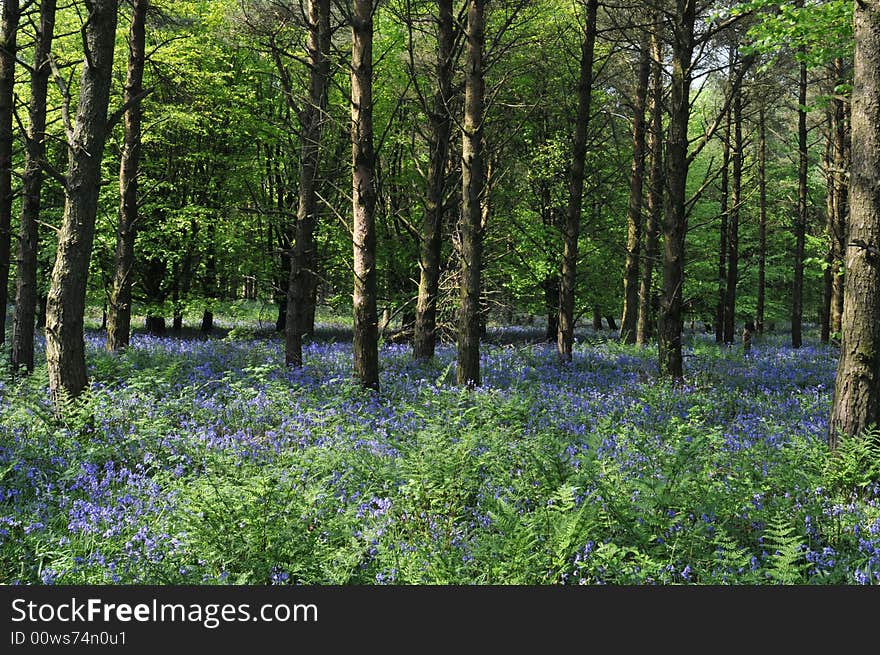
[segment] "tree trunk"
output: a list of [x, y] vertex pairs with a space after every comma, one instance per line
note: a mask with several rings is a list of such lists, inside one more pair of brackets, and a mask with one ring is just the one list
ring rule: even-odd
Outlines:
[[[831, 294], [829, 323], [830, 331], [838, 339], [840, 334], [844, 294], [844, 261], [846, 250], [846, 238], [848, 226], [848, 183], [849, 153], [850, 147], [847, 126], [847, 103], [842, 98], [835, 96], [832, 100], [834, 122], [832, 167], [834, 186], [834, 211], [832, 229], [832, 261]], [[842, 84], [845, 76], [843, 59], [836, 59], [834, 63], [835, 76]]]
[[17, 258], [15, 307], [13, 317], [11, 362], [14, 372], [23, 369], [31, 373], [34, 367], [35, 320], [37, 301], [37, 261], [39, 236], [38, 219], [40, 212], [43, 175], [42, 166], [45, 156], [46, 103], [50, 68], [48, 59], [53, 39], [56, 7], [56, 0], [41, 0], [39, 25], [35, 43], [33, 67], [31, 75], [31, 96], [29, 112], [29, 132], [26, 142], [25, 162], [22, 183], [22, 201], [19, 244]]
[[458, 340], [457, 384], [471, 387], [480, 385], [480, 297], [481, 289], [483, 196], [486, 190], [486, 169], [483, 157], [483, 97], [484, 89], [483, 72], [484, 16], [485, 0], [469, 0], [466, 34], [465, 92], [464, 119], [462, 129], [462, 205], [460, 229], [461, 239], [461, 280]]
[[16, 40], [20, 13], [19, 0], [4, 0], [2, 20], [0, 24], [0, 345], [5, 342], [5, 334], [11, 247], [11, 220], [13, 195], [12, 188], [13, 124], [14, 108], [14, 77], [17, 48]]
[[876, 250], [880, 239], [880, 195], [877, 191], [880, 180], [880, 46], [880, 8], [874, 3], [857, 3], [854, 7], [854, 31], [855, 43], [851, 130], [851, 171], [849, 197], [850, 213], [842, 326], [842, 341], [829, 427], [829, 446], [835, 450], [841, 437], [856, 435], [880, 420], [880, 256]]
[[666, 192], [664, 206], [663, 233], [664, 238], [663, 285], [658, 336], [659, 370], [661, 375], [677, 380], [683, 378], [682, 336], [683, 326], [682, 306], [683, 302], [685, 239], [687, 227], [686, 188], [689, 164], [688, 153], [688, 130], [690, 111], [691, 68], [694, 46], [695, 3], [685, 0], [678, 0], [674, 29], [669, 123], [666, 153]]
[[798, 193], [797, 214], [794, 225], [795, 246], [794, 259], [794, 270], [792, 290], [791, 325], [791, 342], [793, 348], [800, 348], [802, 343], [803, 297], [804, 263], [805, 239], [806, 234], [808, 193], [807, 178], [808, 171], [807, 116], [807, 65], [802, 61], [799, 66], [798, 107]]
[[558, 331], [558, 322], [559, 276], [548, 274], [545, 278], [543, 283], [544, 297], [547, 319], [547, 323], [545, 335], [545, 340], [549, 343], [555, 343]]
[[312, 291], [316, 284], [315, 268], [317, 263], [317, 255], [314, 234], [317, 218], [317, 195], [316, 188], [319, 174], [321, 137], [326, 118], [327, 93], [330, 74], [329, 52], [331, 35], [330, 28], [330, 0], [309, 0], [309, 43], [310, 75], [309, 98], [301, 114], [303, 132], [300, 159], [299, 192], [294, 250], [291, 257], [285, 320], [285, 360], [288, 365], [299, 367], [303, 364], [302, 344], [313, 296]]
[[765, 313], [766, 275], [766, 242], [767, 220], [766, 183], [766, 120], [764, 103], [761, 99], [759, 107], [758, 126], [758, 165], [759, 208], [758, 243], [758, 280], [756, 314], [756, 330], [759, 336], [764, 333]]
[[648, 192], [646, 205], [647, 215], [645, 230], [645, 255], [641, 275], [639, 298], [639, 311], [636, 343], [643, 348], [652, 336], [653, 329], [653, 275], [658, 252], [658, 233], [660, 228], [664, 189], [663, 176], [662, 126], [663, 114], [663, 73], [662, 68], [663, 50], [660, 35], [660, 22], [655, 22], [651, 32], [651, 94], [650, 109], [651, 123], [647, 138], [647, 150], [650, 157]]
[[826, 231], [829, 241], [825, 256], [823, 275], [823, 300], [820, 318], [820, 341], [827, 344], [830, 340], [833, 285], [832, 278], [835, 266], [835, 238], [834, 231], [836, 195], [834, 175], [832, 170], [833, 166], [834, 128], [834, 117], [833, 106], [830, 106], [827, 115], [826, 141], [823, 162], [826, 174]]
[[597, 27], [598, 0], [587, 0], [584, 33], [582, 45], [578, 91], [578, 109], [572, 151], [569, 180], [569, 195], [563, 235], [563, 253], [560, 278], [559, 321], [557, 343], [558, 355], [563, 362], [572, 360], [576, 274], [583, 194], [586, 145], [591, 107], [594, 51]]
[[742, 96], [740, 85], [736, 84], [732, 91], [734, 94], [732, 111], [733, 117], [732, 191], [728, 227], [728, 240], [727, 275], [724, 320], [724, 342], [733, 344], [736, 337], [736, 295], [738, 279], [739, 246], [739, 220], [742, 197], [743, 142], [742, 129]]
[[373, 148], [372, 89], [373, 0], [354, 0], [351, 85], [352, 91], [353, 212], [354, 306], [354, 372], [363, 387], [375, 389], [379, 388], [378, 365], [378, 348], [375, 210], [376, 194], [374, 183], [375, 157]]
[[446, 187], [445, 183], [451, 133], [451, 118], [449, 114], [449, 106], [452, 96], [452, 81], [455, 39], [452, 0], [439, 0], [438, 5], [438, 54], [436, 66], [437, 82], [433, 111], [430, 116], [431, 128], [430, 160], [427, 176], [427, 194], [425, 211], [421, 228], [420, 273], [413, 344], [413, 355], [415, 359], [428, 360], [434, 356], [436, 341], [436, 315], [440, 272], [442, 224]]
[[[732, 116], [729, 110], [725, 117], [725, 127], [723, 135], [722, 152], [722, 159], [720, 175], [720, 218], [719, 241], [718, 278], [718, 294], [715, 324], [715, 341], [720, 344], [725, 342], [724, 333], [727, 290], [727, 264], [729, 221], [729, 180], [730, 146]], [[730, 78], [734, 77], [731, 72]]]
[[133, 13], [129, 36], [129, 58], [123, 102], [129, 106], [124, 117], [124, 137], [119, 176], [120, 196], [119, 219], [115, 255], [115, 273], [110, 294], [106, 349], [111, 352], [117, 352], [128, 346], [131, 326], [132, 277], [135, 258], [134, 247], [138, 221], [138, 180], [141, 151], [141, 129], [142, 107], [139, 99], [143, 91], [143, 79], [145, 56], [145, 23], [150, 0], [133, 0]]
[[102, 159], [107, 129], [107, 111], [112, 74], [118, 0], [93, 0], [83, 34], [88, 56], [83, 64], [77, 113], [70, 144], [64, 210], [47, 300], [46, 317], [46, 350], [50, 392], [57, 403], [62, 393], [77, 398], [87, 386], [87, 379], [84, 346], [84, 314], [88, 271], [94, 237]]
[[651, 65], [651, 58], [649, 34], [646, 32], [641, 45], [633, 119], [633, 152], [627, 220], [627, 246], [623, 293], [624, 305], [621, 321], [620, 338], [624, 343], [633, 344], [636, 340], [638, 320], [639, 286], [639, 271], [642, 225], [642, 199], [644, 182], [646, 134], [645, 114]]

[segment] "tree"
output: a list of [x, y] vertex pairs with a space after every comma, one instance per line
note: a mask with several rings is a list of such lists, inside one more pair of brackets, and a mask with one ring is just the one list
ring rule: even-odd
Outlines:
[[301, 114], [302, 133], [299, 172], [299, 192], [294, 247], [290, 260], [290, 272], [288, 284], [285, 335], [285, 360], [288, 365], [302, 366], [302, 337], [306, 330], [316, 279], [317, 252], [314, 235], [318, 209], [316, 184], [318, 180], [322, 132], [326, 121], [326, 110], [330, 73], [329, 53], [331, 41], [330, 18], [330, 0], [310, 0], [308, 8], [309, 38], [308, 42], [309, 64], [309, 95]]
[[569, 193], [563, 232], [563, 250], [560, 277], [558, 334], [557, 339], [557, 351], [561, 361], [571, 361], [574, 335], [574, 314], [578, 245], [583, 198], [585, 159], [592, 98], [594, 53], [597, 28], [598, 0], [587, 0], [583, 39], [581, 49], [577, 115], [572, 145], [569, 179]]
[[841, 351], [837, 371], [829, 427], [828, 445], [835, 450], [842, 436], [854, 436], [880, 421], [880, 249], [880, 195], [876, 192], [880, 181], [880, 59], [880, 8], [876, 3], [856, 2], [853, 21], [855, 46], [851, 128], [851, 173], [849, 195], [850, 217], [847, 246], [843, 306]]
[[[791, 313], [791, 343], [793, 348], [800, 348], [802, 343], [803, 300], [804, 292], [804, 259], [808, 204], [808, 170], [807, 87], [807, 75], [806, 50], [805, 46], [799, 46], [800, 55], [798, 85], [798, 191], [797, 212], [794, 222], [794, 230], [795, 242]], [[802, 0], [799, 0], [798, 7], [802, 7]]]
[[459, 385], [480, 386], [480, 299], [481, 289], [483, 200], [486, 189], [486, 174], [483, 150], [484, 91], [483, 60], [485, 17], [485, 0], [469, 0], [466, 33], [465, 84], [464, 117], [462, 127], [462, 205], [460, 227], [461, 248], [460, 253], [461, 271], [458, 346], [457, 381]]
[[378, 340], [375, 208], [376, 204], [376, 192], [374, 184], [375, 166], [375, 155], [373, 147], [372, 47], [373, 31], [373, 0], [354, 0], [354, 10], [352, 15], [351, 112], [353, 208], [354, 318], [354, 372], [361, 385], [367, 388], [378, 389]]
[[452, 123], [449, 109], [452, 99], [455, 34], [452, 0], [438, 0], [437, 41], [438, 46], [436, 66], [437, 86], [429, 119], [431, 128], [429, 168], [427, 174], [427, 198], [420, 233], [419, 283], [413, 342], [413, 358], [425, 360], [433, 357], [436, 341], [437, 308], [442, 238], [442, 220], [445, 212], [446, 178]]
[[624, 308], [621, 321], [620, 336], [625, 343], [635, 343], [637, 334], [639, 293], [639, 267], [642, 226], [642, 201], [644, 181], [646, 136], [645, 115], [651, 66], [650, 33], [645, 31], [640, 48], [636, 90], [633, 106], [633, 149], [627, 221], [627, 248], [624, 281]]
[[34, 345], [37, 298], [38, 223], [41, 207], [41, 194], [43, 179], [43, 166], [46, 150], [46, 124], [48, 83], [50, 75], [49, 57], [54, 34], [56, 0], [42, 0], [40, 4], [40, 14], [36, 37], [30, 84], [29, 131], [25, 140], [25, 161], [22, 179], [22, 202], [20, 218], [20, 231], [17, 255], [15, 304], [13, 318], [11, 361], [14, 371], [24, 369], [29, 372], [34, 369]]
[[124, 133], [119, 176], [120, 200], [115, 258], [115, 272], [109, 299], [109, 309], [107, 317], [107, 336], [106, 349], [114, 353], [128, 346], [130, 335], [132, 291], [132, 279], [135, 255], [135, 242], [138, 220], [138, 193], [141, 152], [141, 136], [143, 81], [145, 54], [146, 17], [150, 6], [150, 0], [132, 0], [133, 11], [128, 43], [129, 53], [127, 72], [123, 101], [126, 108], [124, 119]]
[[75, 123], [68, 135], [68, 166], [65, 182], [65, 205], [61, 228], [58, 235], [57, 254], [52, 272], [46, 310], [46, 352], [50, 390], [57, 403], [63, 393], [77, 398], [87, 386], [84, 335], [84, 318], [87, 277], [94, 237], [102, 159], [107, 131], [107, 112], [111, 84], [117, 20], [118, 0], [93, 0], [83, 31], [84, 60]]
[[2, 19], [0, 19], [0, 344], [5, 342], [6, 313], [11, 247], [11, 221], [13, 196], [12, 183], [13, 130], [15, 66], [17, 54], [17, 36], [20, 11], [18, 0], [4, 0]]

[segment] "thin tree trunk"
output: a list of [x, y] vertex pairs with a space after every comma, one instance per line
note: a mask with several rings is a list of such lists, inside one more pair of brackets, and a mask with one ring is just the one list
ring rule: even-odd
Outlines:
[[483, 152], [483, 104], [484, 100], [483, 61], [485, 0], [469, 0], [466, 34], [466, 43], [464, 119], [462, 129], [462, 207], [460, 228], [461, 240], [461, 296], [459, 314], [457, 384], [472, 387], [480, 385], [480, 302], [481, 284], [483, 197], [486, 191], [486, 170]]
[[413, 355], [415, 359], [428, 360], [434, 356], [436, 341], [436, 316], [440, 271], [442, 224], [446, 186], [445, 182], [451, 135], [451, 120], [449, 110], [452, 94], [453, 52], [455, 40], [452, 0], [439, 0], [438, 5], [438, 54], [436, 66], [437, 82], [433, 111], [429, 118], [431, 123], [430, 159], [427, 177], [427, 200], [421, 230], [420, 273], [413, 343]]
[[13, 317], [11, 362], [14, 372], [23, 368], [30, 373], [34, 367], [35, 318], [37, 303], [37, 262], [39, 236], [38, 219], [40, 212], [43, 175], [42, 165], [45, 157], [46, 102], [50, 69], [48, 60], [54, 34], [56, 0], [41, 0], [39, 25], [36, 37], [31, 82], [31, 96], [29, 114], [29, 132], [26, 142], [25, 162], [22, 183], [22, 201], [19, 244], [17, 258], [15, 307]]
[[326, 117], [327, 94], [330, 74], [329, 50], [330, 46], [330, 0], [309, 0], [309, 40], [310, 76], [309, 99], [302, 113], [303, 130], [300, 160], [299, 193], [294, 249], [291, 257], [285, 320], [285, 360], [288, 365], [299, 367], [303, 364], [302, 339], [307, 330], [307, 324], [313, 297], [312, 291], [316, 284], [315, 269], [317, 262], [317, 255], [314, 232], [317, 221], [317, 195], [316, 188], [319, 174], [321, 138]]
[[791, 316], [791, 342], [794, 349], [802, 346], [803, 297], [804, 263], [805, 239], [806, 234], [808, 193], [807, 180], [808, 168], [807, 135], [807, 65], [802, 61], [799, 66], [798, 105], [798, 193], [797, 214], [794, 226], [795, 245]]
[[375, 157], [373, 148], [372, 85], [372, 39], [373, 35], [372, 0], [354, 0], [354, 12], [352, 18], [352, 71], [351, 75], [352, 99], [353, 210], [354, 310], [354, 372], [363, 387], [375, 389], [379, 388], [378, 365], [378, 339], [375, 213], [376, 198], [375, 183]]
[[729, 110], [725, 117], [725, 126], [723, 135], [722, 158], [720, 177], [720, 218], [719, 241], [718, 278], [718, 293], [716, 314], [715, 335], [716, 343], [724, 343], [724, 337], [727, 285], [727, 266], [729, 219], [729, 180], [730, 146], [732, 116]]
[[88, 385], [84, 347], [84, 316], [88, 269], [93, 245], [102, 160], [107, 129], [107, 111], [112, 74], [118, 4], [118, 0], [93, 0], [83, 36], [88, 55], [83, 65], [77, 114], [69, 148], [65, 206], [47, 300], [46, 317], [46, 351], [50, 392], [57, 403], [62, 393], [77, 398]]
[[830, 240], [825, 255], [825, 267], [823, 271], [823, 299], [821, 315], [820, 338], [821, 343], [828, 343], [830, 339], [833, 286], [832, 278], [834, 274], [835, 254], [836, 247], [834, 230], [836, 197], [835, 181], [832, 169], [833, 165], [834, 131], [834, 109], [830, 106], [827, 116], [826, 142], [823, 163], [826, 173], [826, 232]]
[[688, 155], [688, 130], [690, 111], [691, 68], [694, 46], [695, 4], [689, 0], [678, 0], [674, 27], [670, 105], [670, 119], [666, 152], [666, 192], [664, 204], [663, 234], [664, 238], [663, 285], [658, 336], [659, 370], [661, 375], [677, 380], [683, 378], [683, 356], [682, 351], [685, 236], [687, 228], [686, 189], [689, 164]]
[[115, 273], [109, 300], [106, 349], [116, 353], [129, 345], [131, 326], [132, 276], [135, 259], [135, 242], [138, 220], [138, 181], [141, 151], [141, 129], [142, 107], [139, 99], [143, 92], [143, 79], [145, 56], [145, 26], [150, 0], [133, 0], [133, 12], [129, 38], [129, 58], [123, 102], [129, 105], [124, 118], [124, 137], [119, 176], [120, 196], [119, 219], [115, 255]]
[[[834, 185], [834, 221], [832, 227], [833, 260], [832, 265], [832, 288], [830, 308], [830, 331], [837, 339], [840, 335], [844, 296], [844, 261], [846, 250], [846, 238], [848, 227], [848, 160], [850, 145], [848, 141], [847, 118], [847, 102], [839, 97], [833, 97], [832, 102], [834, 113], [833, 154], [832, 166]], [[844, 64], [842, 59], [836, 59], [834, 65], [835, 77], [842, 82], [844, 77]]]
[[651, 66], [650, 37], [646, 32], [641, 45], [633, 119], [633, 150], [627, 220], [627, 246], [623, 293], [624, 301], [620, 332], [620, 339], [627, 344], [635, 343], [637, 334], [639, 293], [639, 273], [642, 227], [642, 202], [645, 166], [646, 128], [645, 115]]
[[651, 123], [647, 138], [647, 150], [650, 156], [648, 192], [646, 204], [647, 216], [645, 231], [645, 256], [641, 274], [639, 298], [639, 311], [636, 343], [642, 347], [646, 346], [653, 333], [653, 275], [658, 252], [658, 235], [661, 222], [664, 186], [663, 177], [663, 135], [662, 131], [663, 109], [663, 74], [662, 67], [663, 49], [660, 34], [660, 24], [656, 21], [651, 32], [651, 98], [650, 107]]
[[758, 250], [758, 279], [756, 315], [756, 330], [759, 335], [764, 333], [765, 313], [766, 278], [766, 240], [767, 218], [766, 179], [766, 119], [764, 102], [760, 100], [758, 123], [758, 169], [759, 203]]
[[742, 93], [738, 83], [733, 90], [733, 137], [732, 176], [732, 190], [728, 228], [728, 239], [727, 276], [724, 319], [724, 342], [733, 344], [736, 337], [736, 295], [738, 279], [739, 246], [739, 220], [742, 197], [743, 140], [742, 131]]
[[0, 26], [0, 344], [4, 343], [5, 335], [11, 248], [11, 221], [13, 196], [12, 187], [13, 126], [14, 104], [14, 76], [17, 51], [17, 35], [20, 12], [18, 0], [4, 0], [2, 22]]
[[598, 0], [587, 0], [584, 34], [582, 45], [578, 91], [578, 107], [569, 177], [569, 194], [563, 236], [564, 243], [560, 279], [559, 321], [557, 343], [557, 351], [561, 361], [571, 361], [573, 347], [575, 291], [581, 214], [582, 210], [586, 145], [591, 108], [594, 52], [597, 26]]
[[880, 180], [880, 46], [880, 8], [874, 3], [856, 3], [854, 10], [854, 31], [855, 43], [851, 130], [851, 172], [849, 196], [850, 214], [847, 250], [841, 350], [829, 425], [829, 446], [835, 450], [841, 436], [854, 436], [880, 420], [880, 258], [876, 249], [880, 240], [880, 195], [877, 191]]

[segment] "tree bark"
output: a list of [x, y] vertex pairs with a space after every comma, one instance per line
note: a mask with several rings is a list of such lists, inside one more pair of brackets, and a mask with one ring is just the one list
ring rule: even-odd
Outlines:
[[138, 213], [138, 181], [141, 153], [141, 131], [142, 109], [140, 98], [143, 92], [143, 80], [145, 57], [145, 32], [146, 16], [151, 0], [133, 0], [133, 13], [129, 36], [129, 57], [123, 102], [128, 106], [124, 119], [124, 136], [119, 175], [120, 201], [115, 258], [115, 272], [109, 299], [106, 349], [111, 352], [117, 352], [128, 346], [131, 332], [132, 276], [135, 260], [135, 241], [139, 218]]
[[378, 340], [375, 211], [376, 199], [375, 182], [375, 156], [373, 148], [372, 85], [372, 39], [373, 35], [372, 0], [354, 0], [354, 12], [352, 16], [352, 70], [351, 75], [352, 97], [351, 115], [352, 119], [353, 194], [354, 332], [354, 374], [364, 388], [378, 389]]
[[[803, 294], [805, 237], [806, 233], [808, 192], [807, 179], [808, 170], [807, 117], [807, 65], [802, 61], [799, 66], [798, 105], [798, 194], [797, 213], [794, 224], [795, 247], [792, 292], [791, 323], [791, 343], [793, 348], [800, 348], [802, 343]], [[806, 51], [801, 47], [802, 54]]]
[[442, 224], [446, 186], [446, 169], [448, 160], [451, 134], [451, 120], [449, 109], [452, 96], [453, 54], [455, 35], [452, 0], [439, 0], [438, 5], [438, 53], [436, 66], [437, 82], [433, 110], [429, 118], [431, 125], [430, 159], [427, 177], [427, 194], [425, 211], [420, 233], [420, 272], [413, 342], [413, 357], [419, 360], [430, 360], [434, 355], [436, 343], [436, 318], [440, 271]]
[[627, 219], [627, 247], [623, 290], [624, 302], [620, 331], [620, 340], [630, 345], [636, 342], [638, 321], [639, 285], [639, 271], [642, 229], [642, 201], [644, 181], [646, 136], [645, 114], [651, 65], [650, 36], [646, 31], [641, 45], [634, 105], [633, 128], [633, 151]]
[[851, 140], [850, 216], [847, 248], [841, 353], [838, 366], [829, 427], [829, 446], [835, 450], [841, 437], [856, 435], [880, 420], [880, 253], [877, 248], [880, 243], [880, 115], [880, 10], [876, 3], [858, 3], [854, 4], [854, 81], [852, 97]]
[[331, 35], [330, 28], [330, 0], [309, 0], [309, 40], [308, 44], [310, 72], [309, 99], [301, 114], [302, 136], [300, 159], [299, 194], [294, 248], [291, 256], [285, 319], [285, 360], [288, 365], [299, 367], [303, 365], [302, 339], [307, 330], [307, 324], [316, 280], [317, 250], [314, 235], [317, 219], [317, 183], [319, 175], [321, 140], [326, 117], [326, 110], [330, 72], [329, 52]]
[[690, 111], [691, 67], [694, 47], [695, 3], [690, 0], [677, 0], [676, 14], [674, 20], [672, 44], [672, 73], [669, 120], [666, 154], [666, 188], [663, 223], [664, 248], [663, 267], [663, 294], [661, 299], [658, 337], [659, 373], [676, 381], [683, 377], [682, 336], [683, 328], [683, 316], [682, 312], [684, 275], [685, 236], [687, 231], [686, 188], [689, 164], [688, 153], [688, 130]]
[[11, 220], [13, 195], [12, 188], [13, 125], [14, 107], [14, 77], [17, 52], [17, 35], [20, 13], [19, 0], [4, 0], [2, 22], [0, 26], [0, 344], [4, 344], [7, 310], [11, 247]]
[[765, 319], [766, 285], [766, 241], [767, 219], [766, 178], [766, 124], [765, 105], [762, 99], [759, 104], [758, 127], [758, 163], [759, 209], [758, 242], [758, 270], [756, 310], [756, 330], [759, 336], [763, 334]]
[[[725, 342], [724, 333], [727, 290], [727, 265], [730, 201], [729, 190], [730, 144], [732, 117], [729, 109], [725, 117], [725, 126], [722, 139], [722, 159], [720, 175], [720, 218], [719, 241], [718, 278], [718, 294], [715, 325], [715, 341], [720, 344]], [[734, 77], [731, 71], [730, 78]]]
[[481, 289], [483, 197], [486, 191], [486, 169], [483, 152], [483, 102], [484, 86], [483, 73], [484, 17], [485, 0], [469, 0], [466, 33], [465, 89], [464, 114], [462, 129], [462, 207], [460, 228], [461, 240], [461, 279], [458, 342], [457, 384], [472, 387], [480, 386], [480, 297]]
[[[844, 286], [844, 261], [846, 249], [846, 238], [848, 226], [848, 175], [850, 146], [848, 137], [847, 120], [847, 104], [845, 100], [836, 95], [832, 100], [833, 114], [833, 155], [832, 162], [834, 209], [831, 239], [832, 245], [831, 295], [829, 325], [831, 334], [839, 338], [843, 308]], [[843, 60], [838, 58], [834, 63], [835, 78], [842, 83], [845, 76]]]
[[739, 219], [742, 200], [743, 141], [742, 130], [742, 95], [740, 85], [736, 84], [733, 90], [734, 95], [732, 111], [733, 117], [732, 189], [728, 226], [728, 239], [727, 274], [724, 319], [724, 342], [733, 344], [736, 337], [736, 295], [738, 279], [739, 247]]
[[660, 25], [655, 16], [655, 23], [651, 32], [651, 94], [650, 109], [651, 123], [647, 138], [647, 149], [650, 159], [648, 191], [646, 203], [645, 248], [644, 264], [642, 268], [639, 297], [639, 310], [636, 343], [643, 348], [652, 336], [653, 329], [653, 275], [658, 252], [658, 239], [662, 213], [664, 185], [663, 178], [663, 134], [662, 130], [663, 112], [663, 72], [662, 68], [663, 50], [660, 34]]
[[559, 320], [557, 342], [557, 351], [561, 361], [571, 361], [574, 335], [574, 314], [576, 275], [583, 194], [586, 145], [591, 108], [594, 52], [597, 29], [598, 0], [587, 0], [584, 33], [582, 44], [578, 93], [578, 109], [573, 143], [569, 179], [569, 192], [563, 236], [564, 242], [560, 278]]
[[93, 244], [102, 159], [107, 129], [107, 111], [111, 82], [118, 4], [118, 0], [93, 0], [84, 31], [83, 39], [87, 54], [83, 66], [75, 125], [70, 139], [68, 168], [66, 176], [65, 205], [46, 307], [46, 351], [50, 391], [57, 404], [63, 392], [70, 397], [78, 397], [87, 386], [87, 378], [84, 345], [84, 316], [88, 269]]
[[39, 25], [36, 37], [30, 85], [29, 131], [25, 145], [25, 161], [22, 182], [22, 200], [19, 241], [17, 254], [16, 287], [12, 332], [11, 364], [14, 371], [25, 370], [30, 373], [34, 367], [34, 352], [35, 322], [37, 302], [37, 262], [39, 237], [38, 222], [41, 205], [41, 194], [46, 147], [45, 138], [48, 82], [50, 73], [49, 58], [54, 32], [56, 0], [41, 0]]

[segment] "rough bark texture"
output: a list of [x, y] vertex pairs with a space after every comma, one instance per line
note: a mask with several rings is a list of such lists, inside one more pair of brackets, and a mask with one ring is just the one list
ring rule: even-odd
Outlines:
[[142, 109], [139, 99], [143, 92], [143, 78], [145, 58], [145, 26], [150, 0], [133, 0], [133, 11], [129, 37], [129, 57], [123, 101], [128, 107], [124, 117], [124, 133], [119, 176], [120, 200], [116, 245], [114, 261], [115, 272], [109, 299], [109, 310], [107, 314], [107, 334], [106, 347], [108, 351], [117, 352], [128, 346], [131, 330], [132, 276], [135, 260], [135, 242], [138, 220], [138, 181], [141, 152], [141, 131]]
[[651, 122], [647, 137], [647, 149], [650, 159], [648, 190], [646, 203], [645, 248], [644, 264], [642, 268], [639, 297], [639, 310], [636, 343], [643, 348], [652, 336], [653, 329], [653, 276], [658, 250], [658, 236], [661, 220], [664, 188], [663, 177], [662, 127], [663, 113], [663, 76], [662, 65], [663, 51], [659, 23], [655, 23], [651, 35], [651, 98], [649, 111], [651, 118]]
[[756, 317], [756, 330], [759, 335], [763, 334], [765, 318], [766, 274], [766, 243], [767, 221], [766, 174], [766, 127], [765, 106], [762, 100], [759, 106], [758, 123], [758, 164], [759, 208], [758, 243], [758, 271]]
[[694, 46], [695, 4], [690, 0], [678, 0], [673, 28], [672, 69], [669, 121], [666, 154], [666, 188], [663, 223], [664, 248], [663, 267], [663, 294], [661, 300], [658, 338], [659, 374], [678, 380], [683, 377], [682, 338], [683, 324], [682, 304], [683, 298], [685, 236], [687, 228], [686, 199], [686, 187], [689, 164], [688, 157], [688, 130], [690, 111], [691, 68]]
[[449, 109], [452, 93], [453, 52], [455, 41], [452, 0], [439, 0], [438, 5], [438, 54], [436, 67], [437, 81], [433, 110], [429, 118], [431, 125], [430, 159], [427, 177], [427, 196], [420, 237], [420, 273], [414, 331], [413, 353], [414, 359], [427, 360], [435, 356], [437, 301], [440, 273], [442, 222], [446, 184], [446, 167], [448, 162], [451, 131], [451, 120]]
[[807, 65], [802, 62], [799, 68], [798, 103], [798, 194], [797, 213], [794, 224], [795, 247], [793, 273], [791, 319], [791, 342], [794, 349], [802, 346], [804, 258], [808, 203], [808, 175], [807, 112]]
[[285, 319], [285, 360], [288, 365], [299, 367], [303, 364], [302, 339], [308, 328], [308, 318], [316, 284], [317, 247], [314, 238], [318, 203], [316, 187], [319, 173], [321, 140], [326, 117], [327, 94], [330, 74], [330, 0], [309, 0], [309, 39], [308, 46], [310, 69], [309, 98], [301, 114], [302, 140], [300, 156], [299, 193], [294, 247], [289, 263], [289, 275]]
[[[839, 337], [843, 309], [844, 287], [844, 262], [848, 224], [849, 203], [848, 196], [848, 176], [850, 144], [847, 123], [847, 102], [836, 95], [832, 100], [833, 114], [833, 150], [832, 165], [833, 195], [834, 202], [831, 229], [832, 259], [831, 293], [829, 319], [829, 326], [831, 334]], [[843, 82], [845, 74], [843, 60], [837, 59], [834, 63], [834, 71], [836, 79]]]
[[14, 102], [14, 76], [17, 47], [16, 39], [20, 13], [18, 0], [4, 0], [2, 24], [0, 22], [0, 345], [5, 341], [5, 334], [11, 247], [12, 183], [13, 126]]
[[574, 335], [574, 313], [576, 274], [583, 194], [586, 145], [591, 107], [594, 51], [597, 27], [598, 0], [587, 0], [584, 33], [582, 44], [578, 90], [578, 107], [569, 177], [569, 193], [563, 232], [563, 252], [560, 279], [559, 317], [557, 343], [557, 351], [561, 361], [571, 361]]
[[829, 447], [835, 449], [841, 435], [853, 436], [880, 420], [880, 252], [877, 247], [880, 243], [880, 10], [876, 3], [857, 3], [854, 10], [855, 47], [851, 129], [850, 219], [846, 257], [846, 267], [841, 351], [837, 372], [829, 429]]
[[34, 369], [34, 346], [37, 291], [38, 221], [41, 205], [41, 191], [43, 178], [42, 165], [45, 155], [46, 100], [50, 70], [48, 59], [54, 34], [56, 0], [41, 0], [38, 32], [36, 38], [30, 86], [29, 131], [25, 146], [25, 161], [22, 182], [22, 203], [17, 261], [15, 303], [13, 318], [11, 361], [14, 371], [23, 369], [29, 372]]
[[94, 236], [101, 167], [107, 127], [107, 111], [111, 81], [118, 5], [118, 0], [93, 0], [83, 36], [88, 55], [84, 60], [76, 118], [69, 146], [69, 159], [66, 177], [65, 205], [46, 306], [46, 350], [50, 391], [57, 401], [62, 390], [70, 397], [78, 397], [87, 386], [83, 328], [87, 277]]
[[372, 92], [372, 39], [373, 33], [372, 0], [355, 0], [352, 18], [352, 71], [351, 75], [352, 97], [351, 115], [352, 119], [353, 196], [354, 332], [354, 374], [363, 387], [378, 389], [378, 341], [375, 213], [376, 197], [374, 182], [375, 157], [373, 147]]
[[630, 185], [627, 219], [627, 247], [623, 289], [624, 303], [620, 331], [620, 339], [625, 343], [631, 344], [636, 342], [638, 320], [640, 255], [642, 230], [642, 201], [644, 181], [646, 136], [645, 115], [651, 64], [650, 42], [647, 33], [641, 46], [634, 103], [633, 130], [633, 156], [631, 168]]
[[483, 69], [484, 17], [485, 0], [469, 0], [466, 35], [465, 84], [464, 118], [462, 128], [462, 207], [460, 227], [461, 241], [461, 297], [459, 313], [457, 378], [458, 385], [480, 386], [480, 298], [481, 286], [483, 197], [486, 185], [486, 169], [483, 157], [483, 144], [482, 133], [484, 93]]
[[724, 342], [732, 344], [736, 337], [736, 295], [738, 279], [739, 249], [739, 219], [742, 200], [743, 141], [742, 130], [742, 94], [738, 84], [733, 90], [734, 95], [732, 110], [733, 132], [732, 171], [732, 189], [729, 213], [727, 246], [728, 250], [727, 263], [727, 273], [724, 316]]

